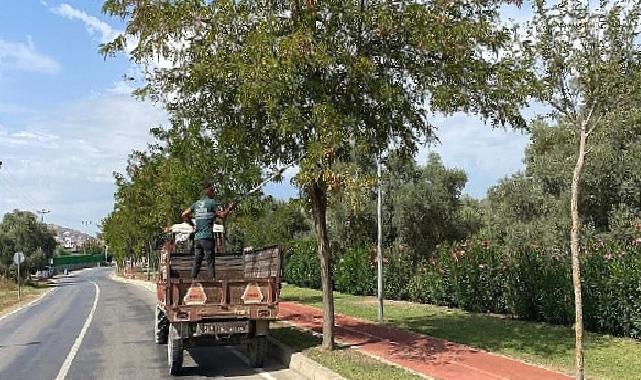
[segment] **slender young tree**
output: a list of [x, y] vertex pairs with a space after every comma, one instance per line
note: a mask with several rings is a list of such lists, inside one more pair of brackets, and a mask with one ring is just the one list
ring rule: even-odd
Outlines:
[[581, 186], [581, 177], [589, 149], [589, 138], [601, 128], [610, 128], [609, 118], [616, 113], [623, 113], [640, 106], [639, 89], [641, 85], [641, 57], [638, 42], [641, 1], [601, 1], [596, 5], [587, 0], [563, 0], [551, 2], [536, 0], [534, 4], [534, 18], [527, 26], [523, 43], [517, 51], [536, 76], [536, 94], [538, 99], [549, 106], [557, 122], [570, 124], [574, 127], [576, 138], [576, 160], [572, 171], [570, 210], [571, 214], [570, 245], [575, 299], [576, 379], [584, 379], [583, 329], [580, 257], [581, 221], [578, 203]]
[[104, 55], [127, 51], [132, 60], [147, 67], [145, 81], [137, 94], [164, 101], [174, 117], [196, 120], [214, 145], [238, 162], [250, 162], [265, 167], [296, 164], [300, 169], [294, 180], [307, 196], [311, 207], [321, 267], [324, 312], [323, 348], [334, 349], [334, 309], [331, 274], [331, 254], [327, 229], [328, 196], [335, 190], [360, 191], [362, 184], [336, 163], [349, 160], [349, 153], [355, 148], [372, 157], [392, 143], [409, 152], [416, 151], [418, 144], [434, 132], [428, 120], [430, 111], [449, 113], [457, 111], [475, 112], [492, 122], [523, 127], [524, 123], [518, 111], [524, 99], [519, 90], [528, 77], [513, 70], [513, 62], [497, 58], [497, 52], [510, 41], [510, 32], [497, 24], [499, 0], [400, 1], [372, 0], [364, 8], [360, 1], [330, 0], [326, 1], [188, 0], [161, 1], [123, 0], [106, 0], [102, 10], [127, 21], [125, 33], [103, 47]]

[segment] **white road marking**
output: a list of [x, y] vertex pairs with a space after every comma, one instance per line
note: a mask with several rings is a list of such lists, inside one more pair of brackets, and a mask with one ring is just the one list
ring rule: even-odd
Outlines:
[[51, 294], [57, 290], [57, 288], [51, 288], [45, 292], [39, 296], [39, 297], [20, 307], [16, 309], [15, 309], [8, 313], [0, 316], [0, 321], [8, 317], [28, 308], [35, 305], [44, 299], [47, 295]]
[[63, 380], [65, 379], [73, 361], [88, 329], [92, 321], [97, 305], [100, 293], [100, 288], [95, 282], [90, 282], [96, 287], [96, 292], [94, 302], [91, 310], [79, 334], [71, 348], [55, 380]]
[[[269, 380], [277, 380], [276, 378], [267, 372], [262, 368], [252, 368], [253, 371], [259, 376]], [[245, 364], [249, 366], [249, 360], [240, 352], [236, 349], [232, 347], [227, 347], [224, 348], [226, 348], [230, 351]]]

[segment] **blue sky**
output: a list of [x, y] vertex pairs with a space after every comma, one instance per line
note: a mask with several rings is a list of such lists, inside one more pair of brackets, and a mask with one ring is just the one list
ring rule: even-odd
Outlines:
[[[90, 220], [94, 225], [112, 209], [114, 186], [111, 172], [123, 170], [129, 151], [142, 148], [150, 141], [147, 130], [167, 122], [167, 115], [160, 107], [138, 101], [130, 96], [130, 89], [121, 77], [133, 68], [124, 56], [104, 60], [98, 52], [98, 45], [114, 36], [124, 27], [120, 21], [102, 15], [100, 9], [102, 2], [97, 0], [72, 1], [4, 0], [0, 2], [0, 160], [3, 164], [0, 174], [0, 215], [15, 208], [33, 210], [45, 208], [52, 211], [45, 217], [48, 222], [83, 229], [81, 221]], [[483, 197], [486, 190], [501, 178], [521, 168], [523, 152], [529, 138], [517, 132], [490, 129], [474, 116], [457, 115], [449, 118], [434, 117], [442, 144], [435, 148], [442, 156], [447, 165], [462, 168], [468, 173], [469, 181], [466, 191], [476, 197]], [[279, 197], [286, 197], [298, 193], [286, 183], [268, 186], [267, 191]], [[506, 8], [503, 13], [508, 17], [523, 18], [527, 11]], [[419, 155], [419, 161], [424, 161], [427, 153], [424, 149]]]

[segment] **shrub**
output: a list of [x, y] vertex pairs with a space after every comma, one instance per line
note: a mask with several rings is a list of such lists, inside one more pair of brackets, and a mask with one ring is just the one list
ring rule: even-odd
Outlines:
[[411, 300], [415, 302], [427, 303], [448, 306], [453, 306], [452, 297], [453, 294], [450, 290], [449, 282], [446, 276], [443, 276], [432, 269], [422, 268], [411, 278], [409, 285], [409, 295]]
[[[526, 247], [514, 252], [505, 253], [501, 250], [475, 243], [440, 250], [431, 262], [422, 266], [411, 280], [409, 286], [410, 297], [413, 301], [458, 307], [473, 312], [490, 312], [511, 314], [521, 319], [547, 322], [555, 324], [571, 324], [574, 319], [574, 297], [572, 284], [570, 259], [567, 253], [551, 252], [540, 248]], [[641, 336], [641, 243], [631, 244], [623, 247], [598, 243], [584, 249], [582, 254], [584, 319], [587, 330], [637, 338]]]
[[[486, 242], [475, 242], [440, 248], [429, 261], [414, 265], [411, 253], [395, 248], [386, 252], [385, 279], [386, 298], [409, 299], [413, 301], [461, 308], [473, 312], [506, 313], [521, 319], [568, 325], [574, 322], [574, 297], [571, 274], [571, 262], [568, 252], [550, 250], [544, 247], [526, 246], [508, 251], [501, 247], [494, 247]], [[601, 241], [592, 242], [581, 250], [584, 327], [591, 331], [641, 339], [641, 240], [632, 240], [626, 245], [605, 243]], [[335, 286], [338, 291], [359, 295], [374, 294], [376, 287], [376, 269], [373, 252], [363, 248], [349, 250], [339, 256], [335, 263]], [[320, 271], [314, 241], [299, 241], [292, 245], [286, 256], [285, 276], [288, 281], [303, 286], [320, 288]]]
[[284, 256], [284, 279], [289, 283], [295, 284], [299, 286], [318, 289], [321, 287], [320, 264], [316, 250], [316, 241], [309, 239], [298, 240], [291, 243]]
[[584, 257], [583, 267], [584, 279], [583, 287], [584, 301], [584, 317], [586, 328], [593, 331], [603, 332], [636, 338], [641, 338], [641, 247], [633, 245], [621, 247], [609, 244], [598, 243], [590, 249], [591, 253]]
[[335, 263], [334, 276], [334, 284], [337, 291], [343, 292], [356, 295], [373, 295], [377, 286], [377, 276], [375, 262], [371, 251], [365, 248], [353, 248], [348, 250], [339, 256]]
[[473, 312], [506, 312], [505, 293], [506, 287], [505, 264], [502, 256], [498, 250], [478, 242], [473, 244], [468, 243], [457, 246], [451, 254], [443, 250], [439, 256], [444, 263], [449, 263], [453, 266], [448, 272], [453, 273], [454, 303], [460, 307]]
[[384, 295], [386, 299], [402, 300], [409, 299], [409, 286], [413, 273], [412, 254], [406, 249], [401, 249], [398, 247], [394, 247], [385, 251], [384, 274]]

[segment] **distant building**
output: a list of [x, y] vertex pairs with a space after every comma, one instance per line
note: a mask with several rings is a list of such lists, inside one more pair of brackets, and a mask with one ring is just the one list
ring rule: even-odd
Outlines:
[[99, 241], [98, 239], [90, 235], [71, 228], [61, 226], [53, 224], [47, 225], [51, 231], [55, 234], [55, 239], [63, 248], [72, 252], [77, 252], [82, 245], [88, 243], [94, 243]]

